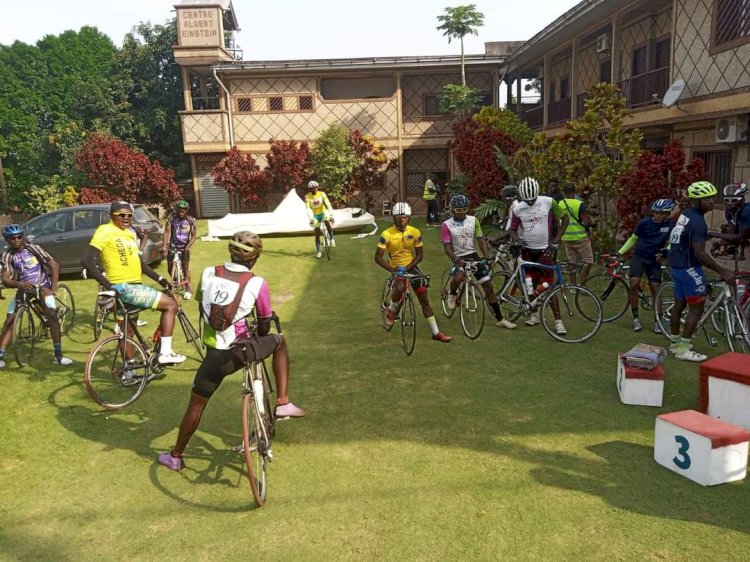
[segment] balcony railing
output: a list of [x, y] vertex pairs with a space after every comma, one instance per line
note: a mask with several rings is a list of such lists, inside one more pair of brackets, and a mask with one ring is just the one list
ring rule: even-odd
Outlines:
[[654, 99], [654, 93], [660, 98], [666, 93], [669, 83], [669, 67], [664, 67], [643, 74], [637, 75], [620, 83], [620, 87], [623, 94], [627, 100], [627, 107], [632, 108], [639, 107], [656, 103]]
[[518, 114], [521, 120], [533, 129], [542, 128], [543, 124], [543, 106], [540, 104], [528, 106], [526, 105], [522, 106], [520, 111]]
[[571, 116], [571, 98], [565, 98], [548, 104], [548, 124], [552, 124], [564, 122], [570, 120]]
[[402, 124], [404, 136], [451, 136], [453, 132], [451, 124], [457, 120], [452, 116], [423, 116], [421, 117], [405, 117]]

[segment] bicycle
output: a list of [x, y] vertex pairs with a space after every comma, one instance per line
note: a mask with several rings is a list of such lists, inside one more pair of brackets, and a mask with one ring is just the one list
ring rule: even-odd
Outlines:
[[320, 229], [320, 236], [321, 244], [324, 249], [325, 254], [328, 261], [330, 261], [331, 257], [332, 240], [330, 232], [328, 228], [325, 220], [319, 222], [316, 226]]
[[[415, 347], [416, 337], [416, 315], [411, 294], [411, 281], [422, 281], [429, 282], [431, 276], [427, 275], [406, 273], [398, 276], [394, 274], [387, 278], [384, 283], [380, 301], [380, 308], [383, 326], [386, 331], [390, 331], [398, 320], [401, 324], [401, 332], [402, 348], [407, 355], [411, 355]], [[387, 311], [391, 301], [390, 297], [393, 286], [399, 280], [403, 280], [405, 287], [400, 300], [397, 304], [396, 317], [393, 324], [388, 324], [386, 320]]]
[[[264, 360], [248, 359], [255, 356], [252, 350], [253, 340], [244, 338], [234, 342], [233, 346], [241, 353], [244, 361], [242, 391], [243, 398], [242, 415], [242, 444], [235, 449], [244, 453], [248, 471], [248, 478], [253, 498], [258, 506], [263, 506], [267, 498], [268, 484], [267, 474], [269, 462], [273, 460], [271, 445], [271, 439], [275, 434], [275, 418], [273, 412], [273, 402], [271, 398], [274, 391]], [[279, 318], [274, 312], [272, 316], [278, 334], [282, 334]], [[252, 334], [257, 330], [257, 322], [254, 327], [249, 327]]]
[[183, 254], [184, 250], [173, 250], [173, 255], [171, 263], [171, 283], [174, 288], [174, 292], [184, 299], [185, 288], [187, 284], [183, 268]]
[[[17, 298], [15, 316], [12, 331], [12, 344], [16, 361], [21, 368], [30, 363], [33, 357], [36, 344], [46, 339], [50, 334], [49, 321], [45, 313], [45, 307], [41, 293], [41, 288], [37, 286], [33, 292], [21, 291]], [[55, 295], [56, 307], [60, 328], [61, 336], [67, 335], [72, 327], [75, 319], [75, 305], [72, 293], [68, 286], [64, 284], [59, 284]]]
[[[746, 354], [750, 353], [750, 334], [747, 321], [736, 298], [734, 289], [723, 281], [708, 281], [707, 305], [696, 327], [702, 331], [711, 347], [716, 347], [718, 339], [709, 335], [706, 325], [710, 322], [715, 331], [725, 337], [730, 351], [738, 351]], [[663, 283], [656, 294], [654, 312], [655, 320], [663, 334], [674, 343], [671, 333], [671, 326], [672, 312], [675, 302], [674, 293], [674, 282]], [[688, 309], [687, 305], [682, 312], [681, 323], [684, 323]], [[712, 298], [713, 291], [719, 287], [721, 292], [716, 298]]]
[[[142, 308], [124, 303], [114, 291], [100, 291], [98, 295], [114, 298], [117, 318], [121, 318], [120, 329], [113, 335], [101, 340], [93, 347], [88, 356], [84, 368], [84, 384], [89, 395], [95, 403], [107, 410], [119, 410], [131, 404], [140, 397], [148, 383], [157, 375], [161, 374], [166, 366], [158, 362], [161, 339], [161, 329], [157, 326], [149, 345], [139, 332], [136, 319], [131, 317], [142, 311]], [[188, 342], [194, 346], [201, 360], [204, 356], [201, 340], [178, 301], [177, 317]], [[132, 328], [132, 335], [128, 335], [126, 325]]]
[[115, 298], [109, 295], [105, 288], [100, 285], [97, 294], [93, 319], [94, 341], [98, 340], [109, 317], [115, 318]]
[[[495, 273], [491, 279], [501, 283], [501, 289], [495, 293], [505, 317], [513, 322], [522, 316], [529, 316], [539, 310], [541, 314], [541, 322], [544, 328], [554, 339], [567, 343], [581, 343], [593, 337], [599, 330], [603, 321], [603, 310], [598, 298], [588, 289], [582, 286], [565, 283], [561, 264], [548, 265], [526, 261], [519, 257], [514, 271], [510, 273], [502, 271]], [[536, 268], [553, 272], [554, 276], [551, 284], [543, 283], [531, 292], [527, 290], [525, 282], [527, 270]], [[560, 335], [555, 327], [553, 301], [556, 296], [561, 317], [566, 316], [566, 333]], [[570, 296], [574, 295], [575, 308], [571, 307]]]
[[[604, 322], [612, 322], [622, 317], [629, 307], [629, 275], [630, 267], [617, 257], [610, 254], [602, 254], [598, 262], [606, 268], [606, 272], [590, 276], [583, 285], [594, 293], [601, 302], [604, 313]], [[653, 297], [647, 293], [649, 282], [643, 279], [639, 283], [638, 294], [640, 306], [645, 310], [653, 310]], [[662, 264], [662, 277], [669, 281], [670, 279], [668, 268]]]
[[472, 341], [480, 336], [484, 326], [485, 308], [484, 290], [475, 279], [480, 262], [479, 260], [464, 260], [463, 265], [457, 268], [464, 273], [463, 279], [460, 283], [456, 292], [455, 309], [450, 309], [447, 302], [450, 291], [450, 283], [455, 268], [446, 268], [442, 275], [440, 295], [442, 311], [450, 319], [458, 308], [463, 332]]

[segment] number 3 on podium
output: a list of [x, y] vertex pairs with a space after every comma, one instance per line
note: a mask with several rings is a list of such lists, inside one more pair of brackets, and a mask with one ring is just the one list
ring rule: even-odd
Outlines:
[[688, 454], [688, 450], [690, 445], [688, 440], [683, 436], [677, 435], [679, 436], [675, 436], [675, 441], [679, 444], [679, 448], [677, 452], [678, 456], [674, 457], [673, 460], [674, 464], [679, 468], [684, 470], [688, 469], [691, 465], [691, 460]]

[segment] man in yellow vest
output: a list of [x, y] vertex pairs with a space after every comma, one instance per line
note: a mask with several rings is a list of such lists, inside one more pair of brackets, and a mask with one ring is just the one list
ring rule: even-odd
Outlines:
[[423, 197], [427, 204], [427, 214], [426, 218], [427, 226], [439, 226], [438, 219], [439, 221], [437, 201], [437, 190], [434, 181], [435, 179], [433, 174], [429, 174], [424, 186]]
[[[591, 226], [591, 220], [585, 204], [575, 197], [576, 189], [572, 184], [566, 184], [563, 190], [564, 198], [558, 203], [558, 207], [566, 213], [569, 217], [568, 225], [561, 239], [565, 250], [567, 259], [572, 262], [584, 264], [581, 274], [580, 284], [584, 284], [588, 277], [594, 261], [594, 255], [591, 240], [588, 236], [587, 228]], [[572, 284], [577, 284], [577, 275], [574, 270], [571, 276]]]

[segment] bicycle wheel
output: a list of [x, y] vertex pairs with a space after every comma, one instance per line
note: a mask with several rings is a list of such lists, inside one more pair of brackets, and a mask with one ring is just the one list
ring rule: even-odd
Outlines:
[[607, 274], [598, 274], [588, 278], [583, 285], [586, 288], [599, 298], [603, 313], [603, 322], [610, 322], [618, 319], [626, 312], [629, 302], [629, 287], [623, 278], [614, 278]]
[[94, 338], [95, 341], [98, 340], [101, 335], [106, 318], [107, 312], [103, 306], [99, 302], [100, 297], [97, 296], [97, 300], [95, 304], [95, 308], [93, 320]]
[[110, 336], [97, 343], [88, 356], [84, 369], [84, 384], [89, 395], [98, 405], [107, 410], [115, 410], [120, 409], [134, 402], [141, 395], [148, 381], [149, 370], [147, 354], [140, 344], [132, 338], [128, 337]]
[[743, 316], [739, 305], [733, 300], [727, 305], [727, 309], [724, 314], [725, 322], [725, 333], [730, 350], [741, 353], [750, 354], [750, 335], [748, 332], [748, 326]]
[[23, 305], [17, 308], [16, 315], [13, 325], [12, 343], [17, 364], [22, 367], [30, 363], [33, 356], [36, 339], [35, 321], [31, 310], [27, 306]]
[[182, 270], [181, 257], [173, 261], [172, 274], [171, 282], [174, 289], [174, 293], [182, 297], [184, 294], [185, 287], [184, 284], [184, 275]]
[[392, 287], [391, 277], [389, 277], [384, 281], [383, 288], [381, 294], [380, 304], [381, 322], [383, 327], [386, 331], [390, 331], [393, 327], [393, 323], [389, 325], [386, 321], [386, 313], [389, 305], [391, 301], [390, 295]]
[[64, 284], [59, 284], [55, 296], [56, 304], [58, 312], [58, 316], [60, 325], [61, 335], [67, 335], [74, 324], [75, 318], [75, 305], [72, 292], [68, 286]]
[[448, 307], [447, 299], [449, 294], [451, 275], [451, 268], [446, 268], [443, 272], [441, 278], [440, 292], [441, 308], [444, 314], [447, 318], [451, 318], [455, 311], [455, 307], [452, 309]]
[[246, 393], [243, 400], [243, 418], [242, 422], [243, 440], [243, 448], [248, 471], [248, 478], [253, 498], [258, 506], [262, 506], [265, 502], [267, 495], [267, 440], [260, 416], [252, 393]]
[[484, 322], [485, 310], [483, 290], [475, 281], [468, 283], [464, 283], [464, 288], [461, 300], [460, 313], [460, 318], [463, 331], [467, 338], [472, 340], [477, 339], [483, 330]]
[[404, 352], [408, 355], [412, 354], [415, 346], [416, 336], [416, 318], [415, 311], [411, 294], [406, 294], [403, 301], [400, 312], [401, 328], [402, 344]]
[[[661, 285], [654, 298], [654, 319], [663, 335], [671, 340], [671, 324], [672, 312], [674, 305], [674, 282], [666, 282]], [[684, 321], [684, 313], [685, 315], [688, 307], [685, 307], [682, 321]]]
[[272, 438], [275, 434], [275, 426], [274, 405], [272, 402], [272, 388], [269, 375], [264, 361], [260, 363], [262, 370], [264, 389], [264, 422], [266, 426], [267, 435]]
[[327, 260], [330, 261], [331, 257], [331, 250], [330, 235], [327, 227], [325, 224], [321, 224], [321, 237], [323, 244]]
[[492, 274], [490, 280], [500, 308], [505, 318], [512, 322], [518, 319], [522, 315], [522, 311], [521, 307], [523, 303], [520, 297], [524, 294], [518, 286], [512, 273], [504, 270], [500, 270]]
[[[541, 305], [541, 320], [544, 328], [553, 338], [566, 343], [579, 343], [589, 340], [598, 332], [603, 322], [603, 313], [601, 303], [595, 294], [585, 287], [573, 285], [562, 285], [551, 289]], [[554, 310], [555, 304], [558, 308], [562, 325], [558, 325]]]

